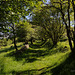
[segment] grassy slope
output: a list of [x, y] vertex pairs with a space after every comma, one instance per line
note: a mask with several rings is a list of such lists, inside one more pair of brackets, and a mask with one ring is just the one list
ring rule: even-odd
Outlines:
[[[75, 75], [75, 67], [74, 69], [75, 64], [74, 66], [75, 62], [74, 60], [70, 55], [69, 57], [70, 52], [69, 47], [67, 43], [68, 42], [59, 42], [57, 46], [58, 47], [51, 48], [53, 49], [48, 49], [48, 48], [44, 46], [45, 47], [39, 47], [38, 44], [34, 43], [33, 47], [32, 45], [28, 50], [26, 50], [23, 52], [16, 54], [15, 55], [15, 50], [13, 46], [12, 48], [9, 46], [5, 47], [1, 49], [0, 50], [0, 75], [64, 75], [62, 74], [67, 75]], [[61, 48], [64, 48], [65, 44], [68, 48], [68, 51], [65, 51]], [[22, 44], [23, 43], [19, 43], [17, 44], [19, 49], [21, 48]]]

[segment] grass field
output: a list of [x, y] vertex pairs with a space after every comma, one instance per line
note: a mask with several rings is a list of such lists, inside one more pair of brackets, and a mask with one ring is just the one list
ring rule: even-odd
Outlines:
[[[75, 75], [75, 62], [74, 57], [71, 56], [71, 52], [68, 44], [67, 41], [65, 42], [60, 42], [57, 44], [58, 45], [52, 48], [46, 46], [48, 45], [41, 46], [41, 43], [40, 42], [34, 43], [34, 44], [30, 46], [30, 48], [22, 52], [20, 52], [16, 54], [15, 52], [16, 52], [14, 48], [15, 47], [10, 47], [14, 45], [13, 44], [5, 47], [2, 47], [0, 50], [0, 75]], [[19, 50], [23, 45], [23, 43], [18, 43], [17, 45]], [[65, 49], [65, 46], [67, 46], [67, 49]]]

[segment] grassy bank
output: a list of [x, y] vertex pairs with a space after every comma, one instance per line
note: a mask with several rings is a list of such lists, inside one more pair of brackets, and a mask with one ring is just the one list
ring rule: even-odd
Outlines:
[[[48, 48], [45, 44], [45, 46], [40, 46], [40, 42], [36, 43], [33, 44], [35, 45], [31, 45], [29, 49], [17, 54], [15, 54], [15, 50], [14, 47], [10, 47], [14, 45], [13, 44], [0, 49], [0, 75], [64, 75], [62, 74], [67, 75], [75, 75], [75, 63], [74, 58], [71, 57], [73, 56], [70, 56], [71, 51], [70, 51], [67, 41], [65, 42], [59, 42], [58, 45], [52, 48]], [[19, 49], [24, 45], [21, 43], [16, 44], [18, 45], [18, 49]], [[66, 49], [65, 50], [65, 45], [68, 48]]]

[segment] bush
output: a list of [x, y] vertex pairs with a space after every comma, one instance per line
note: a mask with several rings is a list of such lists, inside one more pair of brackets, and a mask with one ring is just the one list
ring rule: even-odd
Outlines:
[[5, 39], [1, 39], [0, 42], [0, 46], [6, 46], [12, 44], [12, 40], [8, 39], [9, 40]]
[[1, 39], [0, 42], [0, 46], [7, 46], [7, 43], [6, 39]]
[[12, 44], [12, 40], [8, 39], [7, 44], [8, 45]]

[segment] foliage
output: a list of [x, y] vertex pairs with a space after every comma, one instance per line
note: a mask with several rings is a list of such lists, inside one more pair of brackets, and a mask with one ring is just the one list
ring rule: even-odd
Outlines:
[[39, 26], [38, 30], [41, 38], [47, 39], [50, 38], [52, 39], [54, 45], [57, 44], [57, 43], [65, 31], [65, 29], [60, 17], [58, 17], [59, 13], [56, 11], [52, 9], [49, 9], [45, 8], [47, 9], [43, 8], [40, 10], [41, 11], [36, 13], [35, 11], [34, 15], [35, 14], [33, 17], [32, 24], [38, 25]]
[[4, 38], [0, 40], [0, 46], [7, 46], [11, 44], [12, 44], [12, 40], [5, 38]]
[[12, 40], [10, 39], [8, 39], [7, 42], [7, 46], [11, 44], [12, 44]]
[[0, 40], [0, 46], [7, 46], [7, 39], [4, 38]]
[[[10, 38], [7, 42], [7, 39], [0, 40], [0, 46], [4, 45], [4, 49], [2, 46], [0, 49], [0, 74], [3, 75], [41, 75], [50, 75], [48, 74], [55, 75], [74, 75], [75, 63], [75, 55], [69, 56], [71, 52], [70, 50], [71, 47], [72, 53], [75, 53], [75, 3], [74, 0], [52, 0], [48, 1], [51, 2], [46, 4], [46, 1], [48, 0], [41, 0], [43, 1], [37, 0], [29, 0], [31, 1], [23, 0], [17, 0], [19, 1], [11, 0], [13, 1], [5, 0], [6, 1], [1, 0], [0, 3], [0, 32], [2, 32], [6, 34], [12, 33], [13, 35], [13, 40], [10, 40]], [[20, 50], [23, 43], [16, 43], [16, 37], [17, 37], [19, 41], [27, 41], [31, 40], [31, 44], [33, 41], [33, 38], [42, 39], [46, 42], [44, 44], [41, 42], [37, 40], [37, 43], [34, 42], [34, 44], [29, 46], [31, 47], [29, 49], [22, 52], [16, 53], [17, 49], [18, 51]], [[66, 27], [68, 41], [63, 39], [58, 42], [61, 37], [65, 31], [64, 26]], [[71, 22], [73, 22], [74, 20], [74, 25], [72, 28], [71, 26]], [[32, 25], [28, 22], [30, 22], [34, 25]], [[13, 45], [12, 42], [14, 42], [14, 47]], [[53, 43], [55, 46], [52, 46]], [[68, 42], [69, 40], [69, 44], [68, 46]], [[57, 45], [55, 45], [56, 43]], [[69, 47], [70, 44], [70, 48]], [[16, 52], [15, 50], [16, 49]]]
[[25, 42], [25, 40], [29, 40], [31, 38], [34, 31], [31, 27], [33, 26], [31, 25], [26, 21], [24, 22], [19, 22], [19, 23], [16, 27], [16, 33], [18, 34], [16, 34], [18, 38], [18, 41], [22, 41]]
[[[75, 4], [74, 0], [65, 0], [67, 1], [63, 0], [56, 0], [58, 1], [54, 0], [51, 0], [49, 6], [46, 6], [46, 8], [54, 8], [61, 13], [62, 19], [65, 25], [67, 33], [67, 35], [70, 47], [72, 52], [75, 53], [75, 11], [74, 13], [75, 9]], [[70, 28], [71, 30], [71, 20], [73, 22], [74, 26], [73, 30], [72, 28], [73, 34], [73, 38], [70, 36], [71, 32]], [[71, 18], [72, 15], [73, 18]], [[73, 40], [73, 44], [72, 42]], [[74, 47], [73, 45], [74, 43]]]

